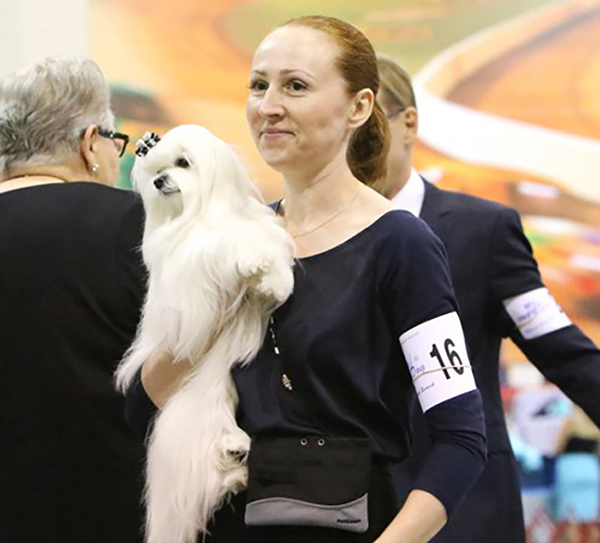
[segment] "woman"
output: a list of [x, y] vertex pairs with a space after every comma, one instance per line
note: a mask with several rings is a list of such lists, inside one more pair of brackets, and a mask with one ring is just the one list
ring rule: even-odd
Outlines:
[[92, 60], [55, 58], [43, 61], [23, 71], [7, 76], [0, 84], [0, 300], [0, 431], [3, 440], [0, 449], [0, 540], [13, 543], [40, 541], [47, 543], [141, 543], [140, 477], [143, 446], [132, 435], [122, 416], [122, 398], [114, 391], [112, 372], [134, 336], [144, 292], [144, 271], [138, 253], [143, 225], [143, 208], [134, 194], [112, 188], [128, 137], [115, 132], [108, 86], [98, 66]]
[[[370, 43], [358, 30], [340, 20], [324, 17], [302, 17], [277, 28], [262, 41], [253, 58], [247, 117], [256, 144], [265, 161], [282, 174], [284, 197], [277, 207], [297, 245], [294, 294], [276, 313], [261, 352], [249, 366], [233, 372], [240, 399], [238, 422], [251, 436], [249, 504], [243, 494], [217, 512], [208, 540], [222, 542], [425, 542], [439, 530], [483, 465], [486, 450], [480, 401], [470, 370], [443, 250], [426, 226], [405, 212], [395, 211], [390, 203], [369, 187], [384, 175], [389, 134], [385, 117], [375, 102], [378, 85], [376, 58]], [[288, 437], [302, 446], [326, 447], [337, 438], [364, 438], [373, 457], [370, 469], [368, 531], [350, 529], [362, 519], [343, 516], [331, 527], [310, 526], [283, 517], [290, 511], [264, 508], [250, 497], [269, 494], [260, 481], [280, 484], [281, 465], [256, 458], [256, 451], [281, 450], [281, 439]], [[409, 450], [408, 405], [413, 393], [411, 373], [436, 444], [413, 490], [404, 504], [399, 503], [390, 476], [391, 467], [407, 456]], [[168, 355], [159, 354], [142, 368], [141, 380], [130, 395], [132, 416], [143, 422], [145, 393], [160, 407], [186, 377], [186, 364], [171, 365]], [[290, 492], [311, 493], [310, 485], [319, 486], [320, 476], [308, 482], [292, 464], [286, 475], [292, 482]], [[350, 465], [329, 487], [343, 486], [360, 468]]]

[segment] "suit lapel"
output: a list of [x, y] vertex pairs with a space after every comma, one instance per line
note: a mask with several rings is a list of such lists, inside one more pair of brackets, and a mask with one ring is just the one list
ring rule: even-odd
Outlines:
[[448, 204], [443, 191], [439, 189], [429, 182], [424, 179], [425, 189], [425, 194], [423, 204], [420, 215], [420, 218], [425, 221], [444, 243], [448, 242], [442, 226], [443, 218], [451, 212], [451, 208]]

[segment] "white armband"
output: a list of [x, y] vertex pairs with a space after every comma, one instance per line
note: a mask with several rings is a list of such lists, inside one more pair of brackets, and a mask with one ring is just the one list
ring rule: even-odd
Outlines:
[[476, 389], [476, 386], [459, 317], [455, 311], [425, 322], [402, 334], [399, 339], [423, 412], [447, 400]]
[[518, 328], [520, 332], [525, 339], [533, 339], [571, 325], [571, 321], [563, 311], [546, 288], [542, 287], [502, 301], [507, 312]]

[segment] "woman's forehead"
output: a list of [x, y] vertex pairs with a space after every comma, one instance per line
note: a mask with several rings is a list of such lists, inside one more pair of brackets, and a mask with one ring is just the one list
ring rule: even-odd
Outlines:
[[275, 72], [301, 70], [317, 75], [326, 70], [331, 70], [334, 66], [338, 53], [338, 48], [331, 38], [322, 32], [308, 27], [293, 25], [289, 25], [277, 29], [267, 36], [258, 47], [253, 59], [252, 67], [253, 71], [268, 72]]

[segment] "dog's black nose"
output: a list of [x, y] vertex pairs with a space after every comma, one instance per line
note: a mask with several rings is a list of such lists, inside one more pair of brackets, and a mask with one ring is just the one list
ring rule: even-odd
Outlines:
[[157, 189], [160, 190], [165, 184], [167, 177], [164, 175], [162, 175], [160, 176], [154, 180], [154, 184]]

